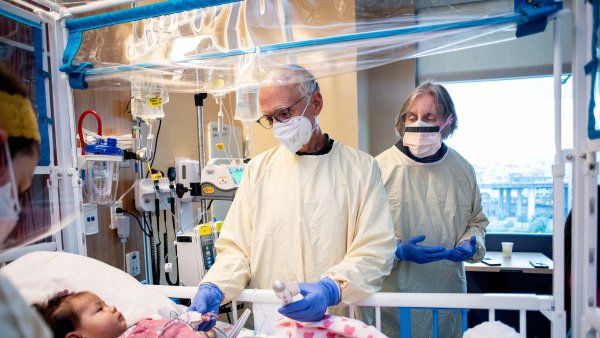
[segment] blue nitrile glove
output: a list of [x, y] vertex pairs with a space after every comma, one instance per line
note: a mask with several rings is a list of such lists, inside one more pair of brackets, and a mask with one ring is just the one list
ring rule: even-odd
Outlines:
[[337, 305], [340, 301], [340, 292], [336, 283], [331, 278], [324, 278], [316, 283], [299, 283], [300, 292], [304, 298], [300, 300], [283, 306], [278, 309], [279, 313], [294, 320], [302, 322], [315, 322], [321, 320], [327, 311], [327, 307]]
[[447, 259], [456, 262], [461, 262], [471, 258], [475, 254], [477, 250], [477, 244], [476, 237], [472, 236], [468, 241], [466, 241], [455, 247], [451, 254]]
[[434, 246], [416, 245], [425, 240], [425, 235], [418, 235], [406, 241], [400, 241], [397, 243], [396, 256], [399, 260], [410, 261], [420, 264], [428, 263], [448, 258], [453, 250], [448, 250], [441, 246]]
[[[200, 285], [196, 294], [188, 310], [189, 311], [195, 311], [204, 314], [210, 312], [218, 314], [220, 305], [224, 297], [222, 291], [216, 286], [209, 283]], [[210, 321], [202, 323], [198, 326], [198, 330], [203, 331], [209, 331], [216, 323], [216, 318], [211, 318]]]

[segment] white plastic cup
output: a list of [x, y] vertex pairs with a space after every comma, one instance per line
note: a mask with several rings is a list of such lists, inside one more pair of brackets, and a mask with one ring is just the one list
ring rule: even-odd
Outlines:
[[510, 258], [513, 250], [513, 242], [502, 242], [501, 245], [502, 245], [502, 249], [503, 257], [508, 258]]

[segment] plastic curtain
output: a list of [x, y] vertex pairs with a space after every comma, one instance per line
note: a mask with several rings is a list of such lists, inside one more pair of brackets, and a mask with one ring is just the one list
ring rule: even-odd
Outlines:
[[50, 152], [48, 127], [52, 122], [48, 115], [46, 103], [45, 78], [48, 74], [43, 70], [43, 32], [39, 23], [35, 23], [8, 12], [0, 11], [0, 36], [4, 38], [0, 43], [0, 62], [6, 64], [12, 72], [22, 80], [27, 88], [39, 120], [39, 125], [41, 137], [41, 141], [39, 166], [50, 166]]
[[[397, 61], [503, 41], [544, 30], [548, 16], [562, 7], [560, 2], [541, 0], [531, 2], [505, 0], [469, 2], [462, 1], [404, 0], [398, 1], [350, 0], [320, 1], [248, 0], [186, 11], [93, 29], [82, 30], [80, 21], [74, 35], [81, 34], [81, 43], [66, 69], [77, 69], [80, 74], [81, 87], [108, 89], [129, 84], [138, 77], [166, 85], [169, 91], [190, 92], [204, 91], [214, 94], [227, 93], [243, 87], [264, 85], [268, 80], [270, 71], [282, 65], [296, 63], [305, 67], [317, 78], [362, 70]], [[97, 22], [83, 22], [83, 25], [98, 26]]]

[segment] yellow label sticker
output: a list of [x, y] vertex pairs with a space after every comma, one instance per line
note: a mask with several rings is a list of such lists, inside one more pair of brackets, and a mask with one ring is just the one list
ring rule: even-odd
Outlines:
[[214, 187], [210, 186], [206, 186], [202, 188], [203, 193], [209, 195], [211, 195], [215, 193], [215, 191]]
[[149, 97], [148, 100], [148, 105], [151, 107], [156, 108], [162, 106], [162, 97]]
[[226, 85], [225, 84], [224, 80], [219, 78], [220, 79], [215, 79], [213, 83], [216, 89], [217, 88], [222, 88]]
[[201, 236], [208, 235], [212, 234], [212, 229], [210, 225], [206, 224], [207, 225], [201, 225], [199, 229], [199, 235]]
[[216, 145], [216, 149], [219, 150], [224, 150], [225, 148], [225, 147], [224, 143], [217, 143]]

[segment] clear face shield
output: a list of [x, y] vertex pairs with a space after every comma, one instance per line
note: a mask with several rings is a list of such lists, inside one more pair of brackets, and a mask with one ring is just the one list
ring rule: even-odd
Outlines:
[[8, 142], [4, 142], [0, 146], [0, 249], [3, 248], [3, 245], [7, 238], [11, 233], [18, 222], [21, 209], [19, 198], [18, 189], [9, 149]]
[[[8, 143], [0, 140], [0, 252], [42, 241], [47, 241], [50, 236], [58, 232], [64, 227], [74, 223], [76, 215], [66, 215], [59, 219], [58, 211], [53, 218], [53, 212], [49, 198], [49, 190], [44, 175], [37, 175], [32, 181], [32, 186], [24, 193], [19, 192], [18, 181], [21, 175], [34, 175], [26, 169], [21, 167], [21, 159], [14, 160], [11, 156]], [[30, 156], [22, 154], [21, 156]]]
[[404, 134], [402, 138], [403, 145], [409, 148], [412, 154], [417, 157], [421, 158], [430, 156], [436, 153], [440, 149], [443, 138], [444, 130], [451, 125], [454, 117], [450, 116], [439, 126], [427, 123], [421, 120], [417, 120], [416, 122], [406, 125], [404, 129]]

